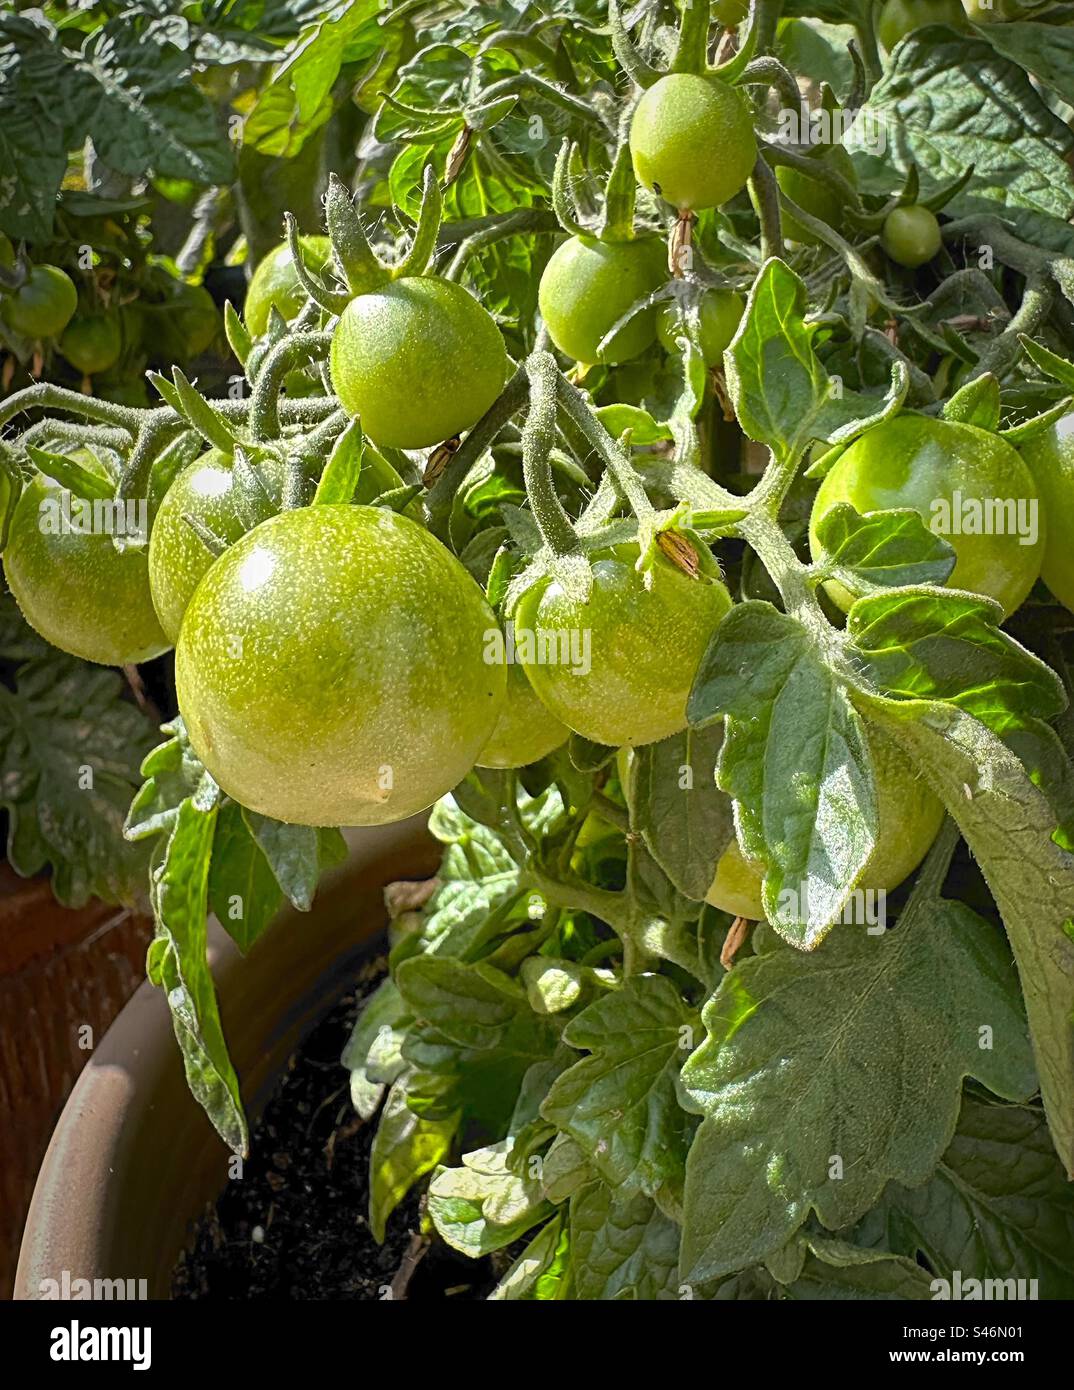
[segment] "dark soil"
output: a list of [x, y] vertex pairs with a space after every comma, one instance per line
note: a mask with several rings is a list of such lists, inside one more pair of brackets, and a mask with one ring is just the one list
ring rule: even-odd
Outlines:
[[376, 1245], [368, 1226], [368, 1161], [377, 1119], [363, 1125], [351, 1107], [347, 1073], [340, 1067], [340, 1055], [362, 1006], [383, 975], [384, 961], [369, 964], [357, 985], [305, 1038], [290, 1062], [251, 1137], [251, 1151], [241, 1180], [232, 1181], [198, 1224], [172, 1278], [174, 1299], [337, 1299], [378, 1300], [401, 1296], [413, 1301], [485, 1299], [497, 1280], [489, 1260], [471, 1261], [438, 1242], [426, 1244], [419, 1236], [421, 1194], [416, 1189], [391, 1217], [383, 1246]]

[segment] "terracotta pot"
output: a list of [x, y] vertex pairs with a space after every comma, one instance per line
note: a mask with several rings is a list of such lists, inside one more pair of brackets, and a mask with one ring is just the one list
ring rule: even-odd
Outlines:
[[[147, 1279], [149, 1297], [168, 1298], [172, 1271], [194, 1221], [224, 1187], [230, 1155], [188, 1092], [166, 1002], [158, 988], [142, 984], [95, 1049], [63, 1110], [40, 1171], [23, 1238], [15, 1287], [16, 1299], [39, 1298], [43, 1280], [79, 1279]], [[429, 878], [439, 865], [439, 848], [428, 834], [423, 816], [396, 825], [347, 833], [352, 852], [344, 864], [325, 877], [309, 915], [285, 909], [245, 959], [216, 922], [210, 921], [210, 954], [225, 1032], [251, 1123], [272, 1093], [276, 1079], [305, 1031], [342, 996], [386, 921], [382, 889], [393, 880]]]

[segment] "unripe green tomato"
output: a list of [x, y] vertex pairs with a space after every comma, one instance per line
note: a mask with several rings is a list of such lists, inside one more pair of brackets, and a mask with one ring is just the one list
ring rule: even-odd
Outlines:
[[[847, 503], [860, 514], [911, 508], [952, 546], [957, 560], [947, 585], [997, 599], [1008, 616], [1023, 602], [1040, 572], [1044, 548], [1045, 516], [1037, 516], [1038, 491], [1030, 470], [1010, 444], [998, 436], [975, 427], [907, 412], [871, 429], [844, 451], [822, 482], [812, 508], [809, 543], [815, 561], [826, 558], [817, 536], [817, 523], [836, 503]], [[1036, 518], [1036, 536], [1021, 536], [1011, 528], [1006, 534], [979, 534], [963, 525], [962, 518], [979, 511], [983, 518], [997, 501], [1012, 502], [1017, 516], [1019, 502], [1028, 520], [1030, 505]], [[837, 581], [824, 585], [830, 598], [846, 611], [854, 597]]]
[[[842, 213], [842, 205], [839, 195], [832, 188], [802, 171], [788, 166], [776, 166], [776, 181], [788, 198], [814, 217], [839, 229]], [[811, 157], [825, 164], [853, 185], [857, 182], [852, 158], [841, 144], [819, 148]], [[782, 228], [785, 239], [805, 246], [821, 245], [821, 240], [788, 212], [784, 211]]]
[[330, 363], [333, 386], [345, 411], [361, 420], [363, 431], [381, 445], [414, 450], [440, 443], [471, 427], [493, 403], [503, 387], [508, 367], [506, 348], [497, 325], [481, 304], [461, 285], [432, 277], [405, 277], [349, 301], [333, 334]]
[[232, 460], [217, 450], [211, 450], [188, 465], [173, 481], [162, 501], [152, 526], [149, 548], [149, 577], [153, 603], [164, 632], [173, 644], [178, 640], [182, 618], [200, 581], [214, 563], [214, 557], [185, 518], [190, 515], [230, 544], [278, 510], [269, 496], [254, 505], [245, 500], [235, 482]]
[[739, 92], [718, 78], [678, 73], [664, 76], [646, 90], [633, 113], [629, 141], [635, 172], [641, 183], [677, 208], [695, 210], [721, 206], [745, 187], [758, 155], [750, 108]]
[[564, 743], [570, 731], [541, 703], [519, 663], [514, 661], [508, 666], [505, 699], [500, 715], [492, 734], [478, 756], [477, 765], [485, 768], [504, 769], [524, 767], [546, 756]]
[[207, 350], [214, 340], [221, 327], [221, 317], [209, 291], [202, 285], [190, 285], [182, 282], [175, 310], [178, 321], [177, 325], [182, 335], [185, 360], [194, 357]]
[[94, 314], [74, 318], [64, 331], [59, 342], [59, 350], [70, 364], [86, 376], [105, 371], [117, 361], [122, 349], [122, 336], [118, 317], [107, 314]]
[[424, 809], [464, 778], [493, 731], [505, 696], [505, 665], [484, 661], [486, 643], [497, 622], [479, 587], [452, 554], [419, 524], [384, 508], [346, 504], [313, 506], [281, 512], [247, 533], [221, 555], [199, 584], [182, 621], [175, 666], [178, 703], [195, 752], [225, 792], [250, 809], [289, 823], [312, 825], [367, 825], [394, 822]]
[[[53, 646], [90, 662], [118, 666], [146, 661], [168, 649], [169, 643], [157, 620], [150, 595], [146, 547], [118, 550], [106, 530], [66, 531], [52, 522], [58, 518], [65, 490], [56, 481], [39, 474], [23, 491], [13, 516], [3, 563], [6, 580], [27, 622]], [[94, 469], [97, 463], [86, 451], [76, 451], [71, 457]], [[72, 501], [72, 518], [78, 510]]]
[[881, 241], [885, 251], [897, 263], [909, 268], [918, 268], [934, 258], [942, 246], [942, 236], [938, 220], [930, 210], [919, 204], [895, 208], [886, 218], [882, 228]]
[[542, 703], [570, 728], [590, 740], [610, 746], [641, 745], [670, 736], [686, 727], [686, 703], [696, 672], [713, 632], [732, 604], [722, 582], [703, 582], [687, 576], [659, 553], [653, 563], [650, 588], [636, 568], [638, 546], [624, 544], [593, 556], [593, 586], [588, 603], [572, 599], [555, 580], [541, 580], [522, 595], [515, 614], [516, 643], [522, 653], [519, 632], [532, 632], [544, 638], [546, 653], [554, 652], [556, 660], [524, 662], [526, 673]]
[[1024, 444], [1021, 452], [1038, 488], [1045, 521], [1045, 546], [1041, 577], [1053, 595], [1074, 613], [1074, 477], [1074, 413], [1062, 418], [1042, 434]]
[[733, 28], [744, 22], [748, 15], [749, 9], [749, 0], [713, 0], [711, 8], [712, 16], [716, 21], [728, 28]]
[[881, 9], [877, 27], [877, 34], [880, 42], [889, 52], [908, 34], [927, 25], [944, 24], [958, 28], [965, 26], [965, 11], [960, 0], [887, 0]]
[[[870, 892], [887, 892], [897, 887], [915, 870], [937, 837], [946, 809], [920, 776], [916, 774], [897, 745], [888, 737], [870, 725], [867, 738], [876, 780], [878, 831], [874, 849], [855, 886]], [[723, 911], [752, 920], [763, 920], [761, 872], [743, 856], [735, 839], [721, 858], [706, 901]]]
[[2, 304], [5, 321], [16, 332], [30, 339], [52, 338], [60, 334], [71, 320], [77, 308], [77, 292], [69, 276], [60, 268], [45, 263], [33, 267], [24, 285], [6, 297]]
[[[711, 288], [704, 292], [700, 305], [700, 344], [705, 365], [711, 367], [721, 365], [725, 351], [734, 337], [745, 309], [745, 301], [736, 291]], [[669, 302], [661, 307], [657, 322], [657, 332], [661, 343], [668, 352], [680, 351], [678, 340], [684, 333], [677, 306]]]
[[1020, 12], [1003, 0], [967, 0], [963, 0], [964, 11], [969, 20], [975, 24], [983, 24], [1006, 21], [1018, 17]]
[[[266, 255], [256, 268], [248, 288], [244, 308], [245, 323], [252, 336], [257, 337], [266, 332], [271, 308], [275, 306], [287, 322], [293, 318], [306, 303], [306, 293], [298, 279], [288, 243], [284, 242]], [[299, 237], [299, 241], [306, 265], [316, 274], [331, 260], [331, 244], [328, 236], [314, 234]]]
[[557, 349], [581, 363], [620, 363], [640, 354], [653, 343], [656, 332], [656, 308], [641, 309], [613, 339], [604, 353], [598, 352], [598, 343], [635, 302], [655, 291], [668, 277], [665, 245], [655, 237], [604, 243], [593, 238], [574, 236], [562, 243], [551, 256], [541, 277], [538, 294], [540, 312]]

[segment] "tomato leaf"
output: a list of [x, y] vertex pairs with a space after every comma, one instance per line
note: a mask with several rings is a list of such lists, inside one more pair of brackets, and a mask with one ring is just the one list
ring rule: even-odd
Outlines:
[[929, 530], [914, 509], [893, 509], [862, 516], [847, 503], [838, 503], [826, 512], [815, 525], [817, 538], [826, 558], [825, 569], [830, 568], [835, 577], [854, 591], [861, 588], [857, 581], [888, 588], [925, 584], [943, 585], [955, 566], [955, 553], [949, 542]]
[[438, 1232], [448, 1245], [472, 1257], [488, 1254], [509, 1245], [551, 1214], [552, 1207], [544, 1200], [538, 1180], [519, 1177], [509, 1167], [511, 1140], [503, 1140], [496, 1144], [465, 1154], [460, 1168], [441, 1168], [429, 1186], [428, 1201], [429, 1215]]
[[679, 1231], [677, 1225], [643, 1194], [624, 1195], [599, 1182], [574, 1195], [570, 1204], [570, 1234], [576, 1298], [587, 1301], [664, 1301], [678, 1298]]
[[244, 954], [253, 945], [270, 923], [283, 902], [283, 894], [265, 856], [245, 824], [242, 808], [227, 799], [219, 809], [213, 842], [208, 887], [209, 906]]
[[385, 1102], [370, 1155], [369, 1178], [369, 1224], [375, 1240], [383, 1242], [388, 1218], [417, 1180], [439, 1165], [449, 1152], [457, 1126], [456, 1116], [445, 1120], [422, 1119], [409, 1109], [406, 1102], [406, 1082], [402, 1080], [393, 1085]]
[[939, 898], [926, 868], [895, 930], [877, 936], [851, 927], [832, 934], [821, 950], [808, 955], [791, 949], [763, 927], [754, 933], [755, 956], [736, 965], [702, 1012], [708, 1038], [684, 1064], [681, 1087], [704, 1117], [688, 1157], [683, 1238], [683, 1276], [698, 1281], [741, 1268], [779, 1249], [813, 1210], [829, 1229], [850, 1225], [876, 1202], [889, 1178], [913, 1185], [927, 1179], [955, 1130], [963, 1077], [971, 1075], [1007, 1099], [1027, 1099], [1036, 1085], [1024, 1014], [1002, 936], [963, 904]]

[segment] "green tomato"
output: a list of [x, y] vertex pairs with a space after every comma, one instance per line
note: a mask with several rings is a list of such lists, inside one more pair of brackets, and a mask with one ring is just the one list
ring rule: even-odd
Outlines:
[[122, 349], [122, 335], [118, 317], [107, 314], [95, 314], [73, 319], [60, 337], [59, 350], [70, 364], [85, 375], [91, 375], [105, 371], [117, 361]]
[[360, 418], [364, 432], [382, 446], [416, 449], [442, 442], [471, 427], [495, 401], [505, 382], [509, 361], [500, 331], [487, 311], [461, 285], [430, 277], [404, 277], [372, 292], [357, 296], [347, 305], [334, 332], [331, 350], [331, 379], [342, 406], [350, 415]]
[[15, 253], [14, 248], [9, 238], [4, 234], [0, 232], [0, 267], [9, 268], [13, 267], [15, 263]]
[[1041, 576], [1051, 593], [1074, 613], [1074, 547], [1070, 544], [1074, 531], [1074, 413], [1062, 418], [1041, 435], [1027, 442], [1022, 448], [1021, 453], [1038, 487], [1045, 521], [1045, 545]]
[[969, 20], [975, 24], [983, 24], [1006, 21], [1018, 17], [1020, 12], [1003, 0], [963, 0], [964, 11]]
[[[842, 203], [839, 196], [832, 188], [802, 171], [788, 166], [778, 166], [776, 170], [777, 181], [782, 191], [806, 212], [821, 221], [838, 228], [842, 217]], [[820, 146], [810, 157], [822, 162], [853, 185], [857, 184], [853, 160], [843, 146], [838, 145]], [[783, 232], [786, 239], [804, 246], [814, 246], [822, 244], [819, 238], [788, 212], [783, 212]]]
[[182, 336], [184, 360], [195, 357], [209, 348], [221, 329], [221, 317], [212, 296], [203, 285], [190, 285], [181, 281], [175, 311], [177, 327]]
[[935, 24], [945, 24], [957, 28], [965, 26], [965, 12], [960, 0], [887, 0], [881, 9], [877, 27], [877, 35], [883, 47], [890, 51], [908, 34], [919, 28]]
[[[244, 308], [245, 323], [252, 336], [258, 337], [267, 330], [271, 308], [275, 306], [286, 321], [290, 321], [306, 303], [306, 293], [299, 280], [288, 243], [283, 242], [266, 255], [257, 266], [248, 288]], [[314, 234], [299, 237], [305, 264], [315, 273], [320, 272], [332, 259], [331, 243], [327, 236]]]
[[898, 264], [915, 269], [932, 260], [942, 247], [942, 236], [938, 220], [930, 210], [919, 204], [895, 208], [885, 219], [881, 234], [881, 242], [889, 257]]
[[524, 767], [539, 760], [562, 745], [569, 735], [569, 730], [545, 708], [535, 693], [520, 664], [515, 661], [508, 666], [505, 699], [500, 715], [492, 734], [477, 758], [477, 765], [485, 768], [504, 769]]
[[713, 18], [725, 27], [732, 28], [736, 27], [746, 20], [749, 12], [749, 0], [712, 0], [711, 10]]
[[664, 76], [645, 91], [633, 114], [629, 140], [635, 172], [639, 180], [649, 189], [679, 209], [699, 210], [722, 205], [744, 188], [756, 161], [757, 147], [750, 110], [741, 94], [718, 78], [679, 73]]
[[312, 825], [367, 825], [394, 822], [424, 809], [464, 778], [497, 724], [506, 686], [505, 667], [484, 661], [486, 639], [497, 623], [478, 586], [451, 553], [418, 524], [387, 509], [355, 505], [321, 505], [281, 512], [246, 534], [222, 554], [201, 581], [184, 616], [176, 653], [177, 700], [195, 751], [225, 792], [249, 808], [285, 822]]
[[[951, 543], [957, 560], [948, 585], [997, 599], [1008, 616], [1022, 603], [1039, 574], [1044, 550], [1043, 517], [1037, 521], [1038, 491], [1029, 469], [1012, 447], [1000, 437], [972, 426], [905, 413], [868, 431], [839, 457], [817, 492], [811, 516], [810, 542], [814, 560], [826, 558], [816, 535], [817, 522], [837, 503], [847, 503], [861, 514], [894, 509], [916, 509], [924, 523]], [[1008, 502], [1005, 534], [981, 533], [1000, 502]], [[825, 586], [832, 600], [846, 611], [853, 597], [834, 580]], [[1025, 536], [1017, 534], [1024, 519]]]
[[620, 363], [638, 355], [651, 345], [656, 335], [656, 310], [651, 307], [638, 312], [616, 335], [602, 355], [597, 345], [630, 307], [662, 285], [668, 277], [665, 248], [660, 240], [650, 237], [630, 241], [605, 243], [589, 237], [571, 237], [559, 246], [548, 261], [539, 283], [538, 306], [553, 342], [560, 351], [582, 363]]
[[[736, 291], [711, 288], [705, 291], [700, 302], [700, 344], [705, 365], [711, 367], [721, 365], [725, 351], [734, 337], [745, 308], [745, 301]], [[684, 332], [677, 306], [670, 302], [661, 307], [657, 322], [657, 332], [661, 343], [668, 352], [680, 351], [678, 340]]]
[[[144, 662], [164, 652], [170, 645], [157, 619], [150, 594], [146, 547], [118, 550], [105, 529], [64, 530], [59, 518], [65, 490], [54, 480], [39, 474], [25, 489], [16, 507], [3, 560], [5, 578], [27, 622], [53, 646], [88, 661], [115, 666]], [[91, 469], [99, 466], [88, 451], [78, 450], [71, 456]], [[78, 499], [71, 499], [71, 520], [79, 521]]]
[[77, 292], [70, 278], [64, 271], [53, 265], [43, 264], [33, 267], [24, 285], [6, 297], [4, 304], [4, 319], [12, 329], [26, 338], [37, 339], [51, 338], [60, 334], [71, 320], [77, 307]]
[[199, 583], [214, 563], [214, 557], [184, 517], [191, 515], [228, 543], [235, 543], [244, 533], [279, 510], [270, 496], [253, 504], [245, 500], [236, 484], [230, 458], [213, 449], [189, 464], [175, 479], [164, 496], [152, 526], [149, 548], [149, 575], [152, 598], [161, 625], [172, 644], [177, 641], [183, 616]]
[[[873, 892], [892, 891], [917, 868], [937, 836], [946, 811], [943, 804], [909, 765], [897, 744], [875, 727], [869, 725], [867, 738], [876, 780], [878, 831], [874, 849], [855, 886]], [[734, 839], [717, 864], [716, 875], [705, 900], [721, 910], [752, 920], [764, 919], [761, 895], [762, 877], [758, 868], [744, 857]]]
[[[527, 675], [542, 703], [570, 728], [586, 738], [608, 746], [641, 745], [664, 738], [686, 727], [686, 703], [698, 665], [714, 630], [732, 605], [724, 584], [691, 579], [658, 553], [652, 566], [650, 588], [636, 568], [638, 546], [622, 545], [593, 556], [593, 589], [587, 604], [571, 599], [555, 580], [542, 580], [524, 593], [515, 612], [515, 641]], [[529, 653], [525, 645], [525, 634], [536, 636]]]

